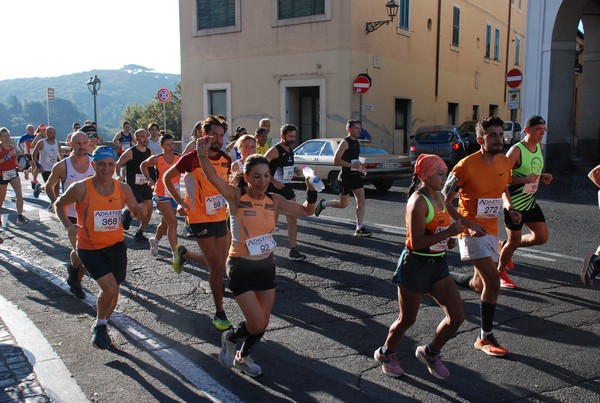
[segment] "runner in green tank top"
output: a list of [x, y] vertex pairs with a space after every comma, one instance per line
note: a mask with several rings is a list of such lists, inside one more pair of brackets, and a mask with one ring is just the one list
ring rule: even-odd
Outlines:
[[[550, 184], [553, 179], [552, 175], [548, 173], [543, 173], [544, 164], [541, 143], [547, 130], [545, 121], [542, 117], [534, 115], [528, 118], [525, 125], [525, 138], [510, 149], [507, 154], [512, 166], [512, 182], [509, 188], [513, 207], [523, 215], [520, 224], [514, 225], [510, 219], [506, 219], [508, 213], [505, 209], [505, 221], [508, 240], [501, 243], [500, 259], [498, 265], [501, 281], [501, 287], [508, 288], [517, 288], [516, 284], [511, 280], [506, 272], [506, 268], [513, 269], [512, 257], [517, 247], [527, 247], [544, 244], [548, 239], [548, 231], [543, 212], [537, 203], [535, 196], [539, 183]], [[529, 229], [530, 233], [523, 235], [522, 230], [523, 224]]]

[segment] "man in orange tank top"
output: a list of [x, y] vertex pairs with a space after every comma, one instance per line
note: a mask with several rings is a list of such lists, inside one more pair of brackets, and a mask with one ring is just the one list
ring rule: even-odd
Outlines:
[[[124, 240], [124, 232], [121, 222], [121, 210], [125, 204], [136, 218], [143, 220], [145, 212], [144, 207], [137, 202], [129, 185], [114, 179], [117, 156], [108, 146], [100, 146], [94, 152], [92, 158], [95, 174], [91, 177], [73, 184], [55, 203], [57, 215], [70, 236], [76, 235], [77, 239], [76, 248], [77, 254], [90, 275], [99, 284], [100, 290], [97, 300], [97, 317], [93, 330], [92, 345], [100, 349], [108, 349], [112, 343], [107, 328], [107, 322], [117, 305], [120, 285], [126, 278], [127, 252]], [[78, 223], [74, 224], [67, 217], [66, 206], [75, 203]]]

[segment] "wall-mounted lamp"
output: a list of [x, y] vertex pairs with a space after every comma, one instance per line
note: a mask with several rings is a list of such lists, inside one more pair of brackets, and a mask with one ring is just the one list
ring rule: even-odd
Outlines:
[[383, 25], [386, 25], [393, 21], [394, 17], [396, 17], [398, 12], [399, 7], [398, 3], [394, 0], [390, 0], [385, 4], [387, 14], [390, 18], [389, 20], [370, 22], [366, 22], [366, 28], [367, 34], [376, 30]]

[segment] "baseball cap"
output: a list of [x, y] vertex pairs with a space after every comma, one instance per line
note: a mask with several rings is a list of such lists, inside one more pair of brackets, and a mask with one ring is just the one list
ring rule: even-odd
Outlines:
[[532, 115], [534, 116], [531, 116], [526, 120], [525, 127], [528, 127], [527, 128], [541, 124], [546, 124], [546, 122], [541, 116], [537, 115]]

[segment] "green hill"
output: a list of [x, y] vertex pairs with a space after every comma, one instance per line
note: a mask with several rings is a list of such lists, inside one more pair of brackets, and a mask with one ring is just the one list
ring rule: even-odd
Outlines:
[[93, 119], [93, 97], [85, 83], [96, 74], [102, 81], [97, 97], [97, 113], [100, 130], [105, 139], [113, 135], [120, 126], [121, 115], [127, 105], [135, 103], [142, 106], [156, 98], [157, 91], [164, 87], [172, 91], [180, 80], [180, 75], [159, 73], [140, 65], [127, 65], [117, 70], [95, 70], [55, 77], [47, 77], [0, 80], [0, 126], [8, 127], [13, 137], [25, 133], [25, 125], [30, 122], [36, 126], [47, 121], [46, 102], [46, 88], [54, 88], [56, 100], [50, 102], [50, 124], [57, 128], [57, 137], [62, 141], [70, 131], [71, 125], [75, 120], [81, 123], [86, 119]]

